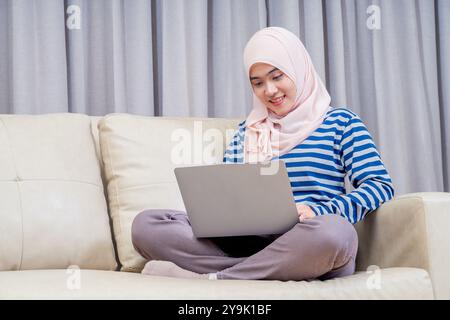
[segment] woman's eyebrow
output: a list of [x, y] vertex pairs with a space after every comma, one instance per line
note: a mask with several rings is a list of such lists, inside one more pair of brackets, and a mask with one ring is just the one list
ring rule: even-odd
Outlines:
[[[266, 74], [268, 75], [280, 69], [277, 68], [275, 68], [273, 69]], [[259, 77], [250, 77], [250, 82], [252, 80], [259, 79]]]

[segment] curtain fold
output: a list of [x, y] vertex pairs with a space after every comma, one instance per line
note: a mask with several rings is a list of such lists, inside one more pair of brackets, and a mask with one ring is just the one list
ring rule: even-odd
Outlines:
[[0, 113], [33, 114], [68, 112], [102, 115], [118, 112], [155, 116], [245, 117], [251, 109], [251, 88], [243, 68], [242, 53], [245, 45], [253, 33], [266, 26], [280, 26], [289, 29], [302, 39], [320, 76], [330, 92], [333, 106], [346, 106], [360, 115], [373, 136], [388, 170], [393, 177], [397, 194], [420, 191], [450, 191], [450, 59], [450, 1], [443, 0], [135, 0], [0, 0]]
[[450, 189], [450, 115], [450, 90], [447, 89], [450, 88], [450, 32], [450, 1], [440, 0], [435, 1], [435, 10], [437, 41], [437, 60], [438, 80], [440, 115], [441, 140], [442, 154], [434, 155], [437, 157], [441, 156], [443, 165], [444, 190], [449, 191]]

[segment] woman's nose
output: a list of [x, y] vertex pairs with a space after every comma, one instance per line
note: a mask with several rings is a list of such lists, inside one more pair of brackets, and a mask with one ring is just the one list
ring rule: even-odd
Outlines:
[[271, 82], [267, 82], [265, 90], [265, 92], [268, 97], [272, 97], [278, 90], [276, 86], [276, 85]]

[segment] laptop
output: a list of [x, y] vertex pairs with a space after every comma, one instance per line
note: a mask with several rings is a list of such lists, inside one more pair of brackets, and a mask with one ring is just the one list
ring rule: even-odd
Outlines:
[[182, 197], [194, 234], [197, 238], [208, 237], [221, 237], [251, 235], [259, 235], [282, 234], [292, 228], [298, 221], [298, 215], [285, 163], [279, 159], [265, 164], [222, 164], [174, 168], [174, 171]]

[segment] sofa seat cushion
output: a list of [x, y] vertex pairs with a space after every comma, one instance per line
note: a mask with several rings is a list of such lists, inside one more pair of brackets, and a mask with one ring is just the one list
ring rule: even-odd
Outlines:
[[[126, 272], [91, 270], [48, 270], [8, 271], [0, 272], [0, 299], [158, 299], [188, 299], [192, 300], [203, 299], [251, 300], [256, 299], [278, 300], [301, 299], [433, 299], [432, 285], [427, 272], [423, 269], [411, 268], [389, 268], [376, 270], [377, 274], [368, 272], [358, 272], [351, 276], [323, 281], [295, 281], [217, 280], [197, 280], [150, 276], [137, 273]], [[379, 281], [373, 281], [374, 275]]]

